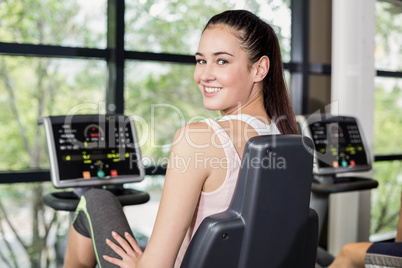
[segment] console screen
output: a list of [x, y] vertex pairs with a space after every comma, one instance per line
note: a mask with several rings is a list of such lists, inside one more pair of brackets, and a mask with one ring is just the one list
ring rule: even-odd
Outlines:
[[56, 187], [70, 187], [101, 184], [108, 184], [126, 182], [129, 178], [132, 181], [141, 180], [143, 176], [140, 163], [140, 152], [138, 147], [134, 124], [128, 117], [115, 115], [108, 116], [100, 115], [75, 115], [71, 117], [62, 116], [60, 117], [49, 117], [45, 122], [45, 126], [49, 131], [48, 135], [52, 134], [52, 137], [47, 137], [50, 150], [52, 177], [53, 182]]
[[362, 138], [360, 134], [358, 126], [356, 122], [334, 121], [322, 121], [313, 123], [309, 126], [314, 143], [317, 155], [317, 163], [320, 169], [329, 167], [336, 168], [343, 168], [363, 166], [368, 165], [367, 157]]

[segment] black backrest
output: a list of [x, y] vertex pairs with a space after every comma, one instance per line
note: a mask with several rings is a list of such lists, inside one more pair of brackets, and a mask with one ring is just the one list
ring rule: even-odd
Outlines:
[[[317, 241], [316, 226], [309, 226], [309, 205], [312, 175], [313, 156], [309, 151], [314, 146], [309, 138], [297, 135], [268, 135], [255, 137], [249, 140], [245, 148], [238, 180], [232, 201], [227, 211], [206, 218], [201, 224], [190, 244], [183, 261], [182, 267], [206, 267], [210, 268], [237, 267], [243, 268], [256, 267], [306, 267], [307, 263], [314, 265]], [[316, 223], [317, 218], [310, 221]]]

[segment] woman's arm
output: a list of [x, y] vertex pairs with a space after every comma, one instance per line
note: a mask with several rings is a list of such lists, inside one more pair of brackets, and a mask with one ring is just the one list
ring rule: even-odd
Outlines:
[[188, 228], [190, 226], [199, 198], [204, 182], [209, 175], [210, 169], [201, 163], [203, 155], [208, 154], [208, 146], [210, 142], [212, 132], [206, 123], [194, 123], [183, 127], [177, 131], [174, 140], [170, 155], [163, 191], [155, 224], [149, 243], [146, 248], [145, 252], [139, 257], [136, 267], [156, 268], [169, 267], [173, 267], [179, 250]]
[[181, 128], [176, 133], [170, 156], [161, 200], [153, 232], [148, 245], [140, 262], [141, 266], [149, 268], [154, 267], [173, 267], [178, 252], [188, 228], [192, 220], [204, 182], [209, 174], [210, 170], [198, 162], [199, 156], [206, 153], [203, 145], [210, 143], [211, 132], [205, 123], [195, 123]]

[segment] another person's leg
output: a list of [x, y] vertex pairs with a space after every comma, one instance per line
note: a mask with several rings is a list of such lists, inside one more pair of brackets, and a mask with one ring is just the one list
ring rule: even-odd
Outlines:
[[365, 263], [366, 267], [402, 267], [402, 242], [380, 242], [378, 243], [374, 243], [367, 251], [365, 258]]
[[132, 233], [120, 203], [116, 197], [109, 191], [94, 189], [87, 192], [82, 198], [77, 208], [76, 213], [69, 236], [66, 253], [64, 267], [93, 267], [98, 263], [101, 268], [113, 266], [104, 260], [102, 256], [106, 254], [110, 256], [119, 257], [114, 251], [109, 248], [105, 242], [107, 238], [113, 240], [111, 232], [114, 231], [124, 237], [124, 232]]
[[353, 243], [347, 244], [344, 246], [342, 248], [331, 265], [328, 267], [332, 268], [345, 267], [351, 268], [358, 267], [364, 267], [365, 263], [365, 257], [367, 249], [373, 244], [369, 242], [361, 242], [359, 243]]
[[330, 266], [330, 268], [343, 267], [364, 267], [366, 263], [376, 265], [389, 265], [386, 267], [402, 267], [402, 204], [402, 192], [401, 195], [401, 204], [399, 214], [399, 219], [397, 228], [397, 232], [395, 240], [396, 243], [369, 243], [371, 242], [354, 243], [348, 244], [343, 247], [338, 255]]

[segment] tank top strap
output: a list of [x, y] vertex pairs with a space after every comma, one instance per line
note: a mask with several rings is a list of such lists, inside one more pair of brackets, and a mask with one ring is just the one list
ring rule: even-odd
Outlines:
[[280, 134], [280, 132], [276, 125], [274, 121], [271, 120], [271, 124], [269, 126], [258, 119], [250, 115], [246, 114], [238, 114], [236, 115], [227, 115], [221, 118], [219, 121], [235, 120], [239, 120], [244, 122], [248, 124], [255, 129], [256, 132], [260, 135], [276, 134]]
[[229, 157], [233, 156], [238, 160], [240, 161], [240, 158], [236, 150], [232, 141], [226, 131], [215, 121], [212, 119], [208, 118], [202, 121], [206, 123], [214, 130], [214, 131], [218, 137], [221, 143], [221, 145], [224, 150], [227, 157]]

